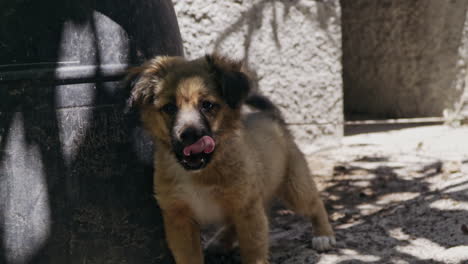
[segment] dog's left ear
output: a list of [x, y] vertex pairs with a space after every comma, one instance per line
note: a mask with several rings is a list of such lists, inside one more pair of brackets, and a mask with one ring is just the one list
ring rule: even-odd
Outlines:
[[247, 97], [250, 90], [250, 84], [249, 79], [245, 73], [241, 71], [242, 63], [234, 61], [222, 56], [215, 54], [205, 56], [207, 63], [214, 75], [215, 81], [217, 84], [217, 90], [219, 94], [225, 101], [230, 108], [238, 108]]

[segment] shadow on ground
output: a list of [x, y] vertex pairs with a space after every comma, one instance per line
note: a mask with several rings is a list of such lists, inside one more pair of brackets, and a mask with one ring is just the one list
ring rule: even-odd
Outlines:
[[[286, 213], [283, 207], [279, 205], [273, 207], [271, 215], [270, 249], [271, 263], [299, 264], [304, 263], [390, 263], [396, 262], [407, 263], [460, 263], [466, 254], [459, 255], [462, 246], [468, 245], [468, 234], [466, 230], [468, 223], [468, 181], [458, 169], [449, 169], [440, 161], [421, 163], [395, 163], [390, 156], [363, 156], [334, 167], [333, 176], [323, 180], [317, 179], [323, 187], [322, 195], [326, 204], [336, 232], [338, 244], [336, 249], [321, 254], [313, 250], [310, 245], [312, 235], [310, 224], [299, 216]], [[207, 263], [240, 263], [238, 252], [230, 255], [206, 255]]]
[[[323, 196], [328, 198], [326, 203], [335, 225], [340, 248], [345, 248], [367, 256], [364, 260], [355, 259], [336, 263], [387, 263], [391, 261], [402, 260], [411, 263], [423, 262], [428, 263], [423, 254], [412, 254], [412, 248], [422, 247], [426, 244], [426, 250], [445, 248], [446, 249], [468, 244], [468, 236], [462, 230], [462, 226], [468, 223], [468, 212], [465, 208], [461, 209], [456, 205], [468, 202], [468, 180], [459, 181], [439, 189], [431, 186], [431, 180], [449, 178], [454, 175], [449, 172], [443, 172], [440, 161], [426, 165], [417, 171], [410, 168], [386, 166], [378, 166], [374, 169], [347, 165], [335, 167], [335, 174], [329, 185], [323, 192]], [[428, 259], [433, 263], [444, 263], [444, 262]]]

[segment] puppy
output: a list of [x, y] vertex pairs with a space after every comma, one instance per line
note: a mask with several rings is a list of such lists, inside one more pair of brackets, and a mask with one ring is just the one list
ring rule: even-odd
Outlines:
[[[328, 221], [328, 217], [303, 155], [294, 142], [278, 110], [267, 98], [257, 95], [248, 97], [251, 87], [249, 79], [239, 63], [217, 55], [209, 55], [189, 62], [182, 57], [156, 57], [132, 72], [138, 76], [131, 93], [130, 101], [140, 108], [142, 122], [153, 138], [156, 150], [155, 159], [154, 190], [163, 215], [167, 241], [177, 264], [203, 264], [203, 256], [200, 238], [200, 225], [219, 223], [225, 225], [217, 235], [217, 243], [230, 250], [238, 241], [243, 264], [268, 264], [268, 230], [267, 209], [272, 198], [279, 198], [294, 211], [310, 219], [313, 223], [315, 236], [312, 240], [312, 246], [318, 250], [330, 249], [335, 243], [334, 233]], [[246, 104], [255, 107], [260, 111], [243, 114], [242, 108]]]

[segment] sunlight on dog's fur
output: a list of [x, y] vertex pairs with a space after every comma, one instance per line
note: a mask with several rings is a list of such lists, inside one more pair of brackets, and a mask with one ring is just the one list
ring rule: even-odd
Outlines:
[[[178, 264], [195, 264], [204, 263], [200, 239], [200, 225], [216, 223], [224, 225], [212, 241], [212, 246], [230, 250], [238, 243], [243, 264], [253, 264], [268, 263], [268, 221], [266, 212], [272, 199], [279, 198], [292, 209], [312, 221], [315, 233], [312, 244], [317, 250], [330, 249], [335, 243], [335, 238], [322, 202], [304, 158], [286, 127], [278, 109], [265, 97], [251, 94], [249, 77], [241, 68], [241, 64], [218, 55], [209, 55], [190, 61], [180, 57], [157, 57], [140, 67], [133, 69], [131, 75], [137, 78], [131, 94], [130, 102], [140, 108], [142, 122], [153, 138], [157, 150], [155, 157], [154, 191], [162, 211], [168, 244]], [[240, 111], [245, 104], [260, 110], [249, 114]]]

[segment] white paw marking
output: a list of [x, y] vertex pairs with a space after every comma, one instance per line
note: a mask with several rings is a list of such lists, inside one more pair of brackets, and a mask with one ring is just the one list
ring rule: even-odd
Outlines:
[[312, 246], [315, 250], [320, 251], [328, 250], [332, 248], [336, 245], [336, 240], [334, 236], [320, 236], [312, 238]]

